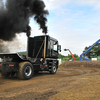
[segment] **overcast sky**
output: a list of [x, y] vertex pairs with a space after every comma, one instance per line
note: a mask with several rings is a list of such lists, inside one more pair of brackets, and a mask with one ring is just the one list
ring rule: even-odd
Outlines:
[[[48, 27], [48, 33], [50, 36], [55, 38], [59, 40], [59, 43], [62, 47], [62, 51], [61, 54], [66, 55], [70, 52], [65, 52], [63, 49], [66, 48], [71, 50], [73, 54], [77, 54], [80, 55], [86, 46], [90, 46], [91, 45], [99, 39], [100, 39], [100, 0], [44, 0], [44, 1], [46, 5], [46, 10], [47, 8], [49, 12], [47, 25]], [[31, 36], [42, 35], [42, 30], [39, 30], [39, 28], [37, 24], [34, 20], [31, 19], [30, 22], [31, 28], [32, 26], [32, 31]], [[25, 50], [27, 46], [25, 40], [26, 42], [27, 38], [25, 34], [20, 34], [22, 35], [18, 36], [18, 39], [20, 39], [22, 44], [18, 47], [22, 47], [20, 46], [23, 45], [22, 50]]]

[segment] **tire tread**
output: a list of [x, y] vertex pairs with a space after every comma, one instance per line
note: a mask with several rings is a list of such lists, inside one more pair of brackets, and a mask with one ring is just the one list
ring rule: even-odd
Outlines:
[[28, 62], [22, 62], [20, 63], [19, 64], [19, 71], [17, 73], [17, 77], [20, 79], [25, 79], [22, 72], [23, 72], [22, 69], [23, 71], [23, 67], [26, 63], [30, 63]]

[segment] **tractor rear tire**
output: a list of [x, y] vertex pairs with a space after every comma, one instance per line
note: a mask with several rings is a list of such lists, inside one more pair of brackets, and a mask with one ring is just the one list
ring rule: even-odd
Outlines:
[[33, 76], [34, 72], [34, 69], [31, 63], [29, 62], [22, 62], [20, 63], [19, 64], [19, 69], [17, 73], [17, 77], [20, 79], [28, 80], [29, 79]]

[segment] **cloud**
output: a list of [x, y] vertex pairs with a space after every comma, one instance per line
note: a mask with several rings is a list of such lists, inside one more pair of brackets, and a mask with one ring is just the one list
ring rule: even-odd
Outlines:
[[50, 10], [56, 9], [63, 5], [63, 4], [68, 3], [73, 0], [44, 0], [45, 4], [46, 4], [46, 8]]
[[89, 30], [93, 33], [95, 32], [96, 33], [100, 33], [100, 26], [98, 27], [97, 27], [93, 29]]
[[46, 7], [50, 10], [57, 9], [66, 4], [70, 4], [69, 3], [76, 5], [75, 4], [83, 5], [81, 6], [87, 5], [85, 6], [89, 5], [87, 6], [92, 6], [96, 9], [100, 9], [100, 0], [44, 0], [45, 4], [46, 2]]
[[100, 9], [100, 0], [75, 0], [76, 5], [77, 4], [84, 5], [92, 6], [96, 9]]
[[99, 38], [100, 36], [99, 34], [90, 34], [92, 35], [82, 34], [76, 33], [72, 31], [68, 32], [70, 33], [65, 32], [67, 33], [61, 32], [65, 34], [60, 35], [61, 33], [57, 33], [59, 34], [59, 36], [56, 36], [56, 37], [59, 41], [62, 47], [62, 52], [61, 53], [65, 55], [69, 54], [63, 51], [65, 48], [66, 48], [71, 50], [72, 52], [72, 53], [80, 55], [83, 51], [86, 46], [90, 46], [91, 45], [98, 40], [98, 36]]

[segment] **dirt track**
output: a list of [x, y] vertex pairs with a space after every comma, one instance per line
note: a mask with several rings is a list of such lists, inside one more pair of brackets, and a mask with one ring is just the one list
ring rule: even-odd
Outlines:
[[[82, 92], [84, 89], [84, 93], [86, 91], [88, 91], [83, 88], [84, 84], [87, 90], [87, 87], [88, 89], [87, 82], [90, 87], [90, 83], [92, 87], [92, 82], [94, 82], [90, 79], [96, 80], [95, 79], [99, 81], [94, 83], [96, 83], [96, 86], [98, 82], [98, 88], [100, 84], [100, 63], [99, 61], [95, 61], [85, 62], [76, 61], [74, 62], [66, 62], [60, 65], [58, 70], [56, 74], [54, 75], [52, 75], [47, 72], [40, 72], [39, 74], [35, 74], [32, 79], [28, 80], [20, 80], [15, 76], [12, 78], [7, 79], [0, 76], [0, 100], [36, 100], [71, 100], [92, 100], [93, 97], [90, 97], [93, 96], [92, 91], [91, 93], [92, 95], [87, 99], [87, 97], [82, 98], [78, 96], [77, 95], [77, 98], [75, 94], [75, 98], [74, 96], [74, 89], [76, 94], [76, 91], [79, 92], [79, 89], [83, 89]], [[94, 100], [98, 100], [100, 99], [99, 97], [96, 99]], [[96, 78], [94, 77], [95, 75], [96, 77]], [[97, 92], [96, 94], [98, 94]], [[73, 94], [70, 94], [71, 93]]]

